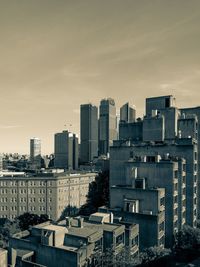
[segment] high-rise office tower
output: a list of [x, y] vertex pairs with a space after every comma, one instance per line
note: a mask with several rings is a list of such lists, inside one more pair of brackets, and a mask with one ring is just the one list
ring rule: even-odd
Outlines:
[[98, 108], [95, 106], [91, 104], [82, 104], [80, 108], [80, 124], [81, 142], [80, 159], [82, 163], [88, 163], [92, 161], [94, 157], [98, 157]]
[[136, 118], [136, 111], [134, 107], [131, 107], [129, 103], [127, 101], [127, 103], [123, 105], [120, 109], [120, 121], [123, 122], [130, 123], [135, 122]]
[[73, 169], [77, 169], [78, 167], [78, 137], [74, 134], [67, 131], [63, 131], [62, 133], [56, 133], [55, 135], [54, 150], [55, 154], [54, 165], [56, 168]]
[[3, 169], [3, 156], [4, 155], [0, 154], [0, 171], [4, 170]]
[[109, 99], [105, 99], [101, 100], [100, 107], [99, 126], [99, 154], [102, 155], [107, 155], [108, 152], [109, 154], [109, 148], [112, 144], [113, 140], [117, 139], [117, 127], [116, 112], [116, 108], [114, 100], [111, 98], [107, 98]]
[[30, 139], [30, 156], [31, 168], [36, 169], [41, 167], [41, 140], [38, 138], [35, 137]]

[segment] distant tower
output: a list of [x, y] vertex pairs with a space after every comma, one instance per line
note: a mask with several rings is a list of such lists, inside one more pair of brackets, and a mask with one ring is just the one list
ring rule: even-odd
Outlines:
[[79, 168], [78, 167], [78, 137], [74, 134], [67, 131], [63, 131], [63, 132], [55, 134], [54, 148], [55, 156], [54, 163], [54, 167], [59, 168], [68, 169], [70, 170]]
[[3, 156], [0, 152], [0, 173], [3, 169]]
[[81, 142], [80, 159], [82, 163], [88, 163], [92, 161], [93, 161], [94, 157], [98, 157], [98, 108], [95, 106], [91, 104], [84, 104], [80, 106], [80, 124]]
[[109, 152], [109, 148], [112, 144], [114, 142], [112, 141], [117, 139], [117, 127], [116, 112], [116, 108], [114, 100], [110, 98], [106, 99], [101, 100], [100, 105], [99, 127], [99, 154], [102, 155], [107, 155]]
[[123, 122], [130, 123], [135, 122], [136, 118], [136, 111], [134, 107], [132, 105], [132, 108], [128, 102], [127, 103], [123, 105], [120, 109], [120, 121]]
[[33, 169], [37, 169], [41, 167], [41, 140], [38, 138], [35, 137], [30, 139], [30, 160], [31, 166]]

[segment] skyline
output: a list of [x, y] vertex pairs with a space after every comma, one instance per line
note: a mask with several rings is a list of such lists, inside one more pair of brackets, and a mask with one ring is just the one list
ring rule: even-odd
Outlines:
[[128, 100], [136, 106], [137, 116], [143, 116], [146, 97], [172, 94], [177, 98], [177, 107], [198, 106], [200, 94], [197, 87], [200, 83], [200, 56], [199, 52], [200, 38], [200, 30], [198, 26], [200, 22], [200, 2], [183, 0], [167, 1], [158, 0], [150, 1], [115, 0], [105, 1], [88, 0], [84, 1], [64, 1], [60, 0], [26, 1], [18, 1], [0, 2], [0, 29], [1, 35], [0, 54], [1, 58], [0, 67], [0, 89], [2, 101], [0, 109], [2, 115], [0, 126], [1, 131], [0, 152], [10, 152], [29, 153], [29, 139], [34, 136], [39, 137], [42, 141], [42, 153], [46, 154], [53, 152], [53, 143], [54, 133], [59, 132], [65, 129], [79, 134], [79, 114], [80, 105], [90, 102], [98, 106], [101, 98], [114, 97], [118, 111]]

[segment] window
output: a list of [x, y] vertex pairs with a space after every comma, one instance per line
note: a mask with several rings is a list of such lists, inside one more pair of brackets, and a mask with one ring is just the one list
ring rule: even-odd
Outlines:
[[138, 243], [139, 237], [137, 236], [134, 238], [133, 238], [131, 242], [132, 246], [138, 245]]
[[170, 98], [168, 97], [169, 98], [165, 98], [165, 107], [168, 108], [170, 107]]
[[163, 198], [160, 198], [160, 206], [164, 206], [165, 204], [165, 197], [161, 197]]
[[119, 245], [124, 243], [124, 234], [122, 234], [116, 237], [116, 246], [120, 246]]
[[124, 210], [128, 212], [138, 213], [139, 211], [139, 201], [137, 200], [126, 200], [124, 204], [125, 204], [124, 206]]
[[175, 170], [174, 173], [174, 178], [176, 178], [177, 180], [178, 176], [178, 170]]
[[159, 224], [159, 232], [164, 231], [164, 220], [163, 222]]

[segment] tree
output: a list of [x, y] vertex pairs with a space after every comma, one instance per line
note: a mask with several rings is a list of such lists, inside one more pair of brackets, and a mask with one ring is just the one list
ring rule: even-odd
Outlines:
[[97, 211], [99, 206], [108, 206], [109, 200], [109, 173], [108, 171], [104, 171], [104, 172], [98, 174], [98, 175], [92, 183], [90, 183], [87, 197], [87, 201], [80, 209], [79, 214], [82, 215], [88, 216], [93, 213]]
[[48, 215], [44, 214], [41, 215], [33, 214], [26, 212], [28, 213], [25, 213], [19, 216], [17, 219], [19, 222], [19, 226], [22, 231], [24, 230], [28, 230], [30, 226], [32, 226], [45, 222], [49, 220]]
[[193, 228], [189, 226], [184, 226], [183, 229], [178, 232], [177, 233], [175, 236], [175, 248], [176, 250], [193, 249], [197, 249], [200, 245], [200, 229], [198, 228]]
[[7, 220], [4, 225], [3, 224], [0, 228], [0, 247], [3, 248], [7, 247], [9, 238], [14, 234], [22, 230], [20, 229], [19, 225], [19, 222], [17, 220], [10, 222], [12, 221]]
[[140, 257], [142, 264], [157, 260], [157, 259], [167, 256], [171, 254], [171, 250], [169, 249], [164, 248], [155, 246], [154, 247], [150, 247], [145, 249], [144, 251], [140, 253]]

